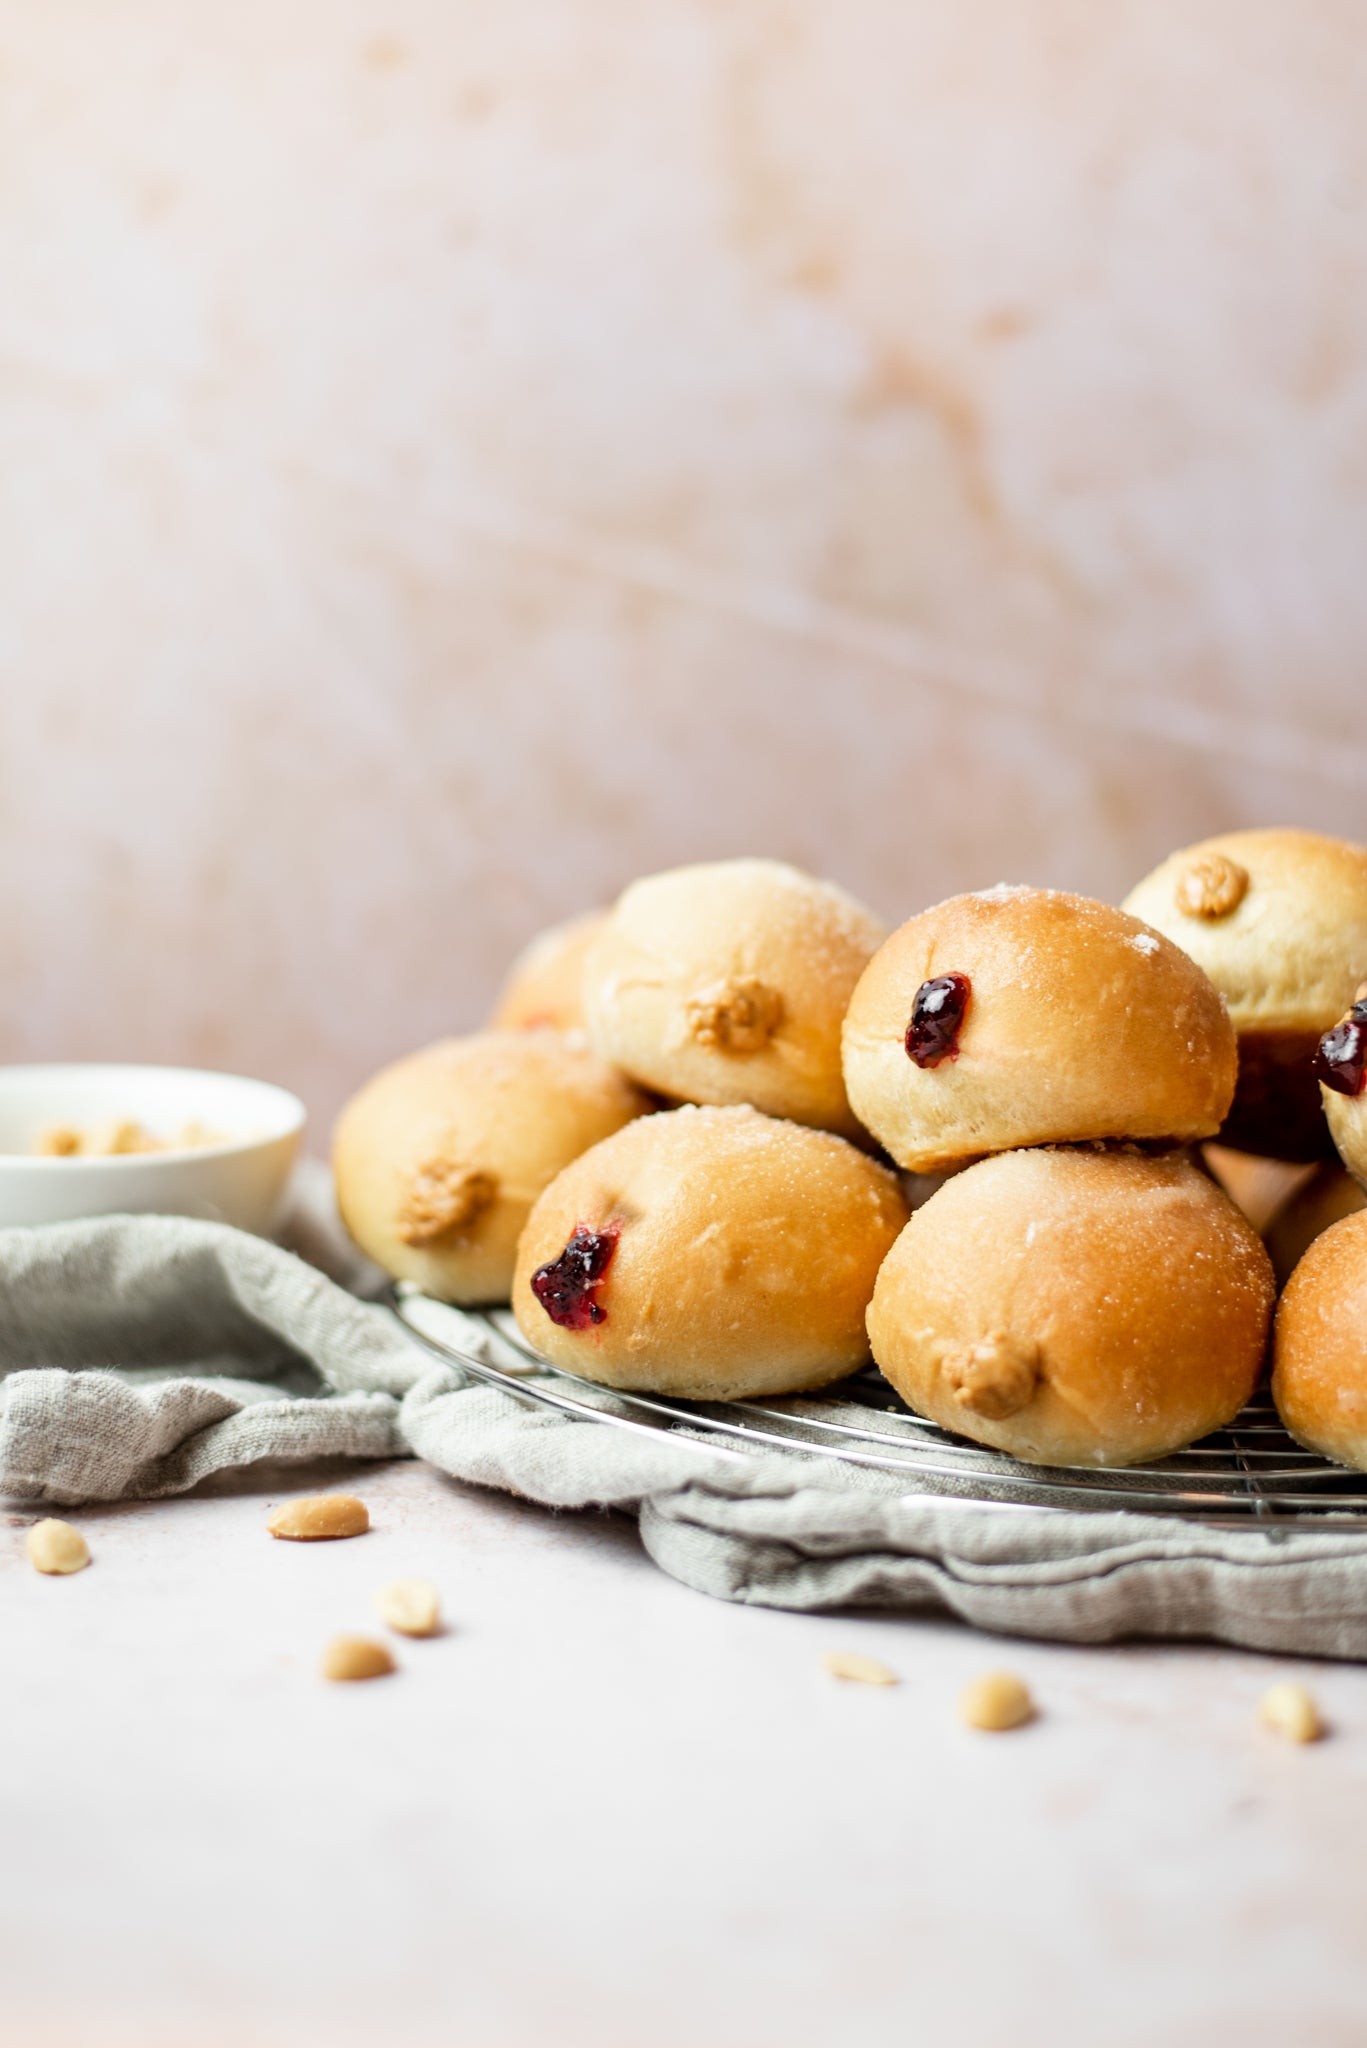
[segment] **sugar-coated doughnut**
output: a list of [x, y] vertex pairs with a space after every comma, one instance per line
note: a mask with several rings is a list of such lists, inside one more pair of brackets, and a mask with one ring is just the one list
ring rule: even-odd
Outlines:
[[643, 1112], [650, 1105], [624, 1077], [584, 1047], [548, 1030], [485, 1033], [440, 1042], [387, 1067], [346, 1104], [335, 1131], [333, 1158], [339, 1207], [353, 1238], [383, 1269], [441, 1299], [467, 1304], [508, 1299], [519, 1234], [537, 1197], [558, 1172], [581, 1153]]
[[582, 980], [585, 955], [606, 921], [606, 911], [595, 911], [564, 921], [536, 935], [516, 958], [505, 980], [488, 1023], [491, 1029], [518, 1029], [548, 1026], [567, 1032], [583, 1030]]
[[1278, 1308], [1274, 1333], [1272, 1393], [1284, 1425], [1301, 1444], [1339, 1463], [1367, 1471], [1367, 1209], [1345, 1217], [1313, 1240], [1285, 1287]]
[[922, 1173], [1019, 1146], [1101, 1139], [1197, 1140], [1217, 1131], [1233, 1094], [1236, 1064], [1234, 1032], [1217, 992], [1183, 951], [1139, 921], [1105, 904], [1064, 892], [1003, 887], [950, 899], [903, 924], [875, 955], [855, 989], [844, 1026], [844, 1073], [852, 1110], [901, 1166]]
[[747, 1103], [767, 1113], [853, 1136], [859, 1132], [846, 1099], [840, 1060], [841, 1021], [855, 984], [883, 936], [883, 928], [845, 892], [775, 860], [739, 859], [682, 868], [642, 879], [625, 890], [589, 951], [583, 980], [587, 1028], [595, 1049], [642, 1084], [676, 1100], [722, 1105]]
[[1367, 847], [1297, 829], [1258, 829], [1223, 834], [1173, 854], [1132, 890], [1123, 907], [1172, 939], [1195, 959], [1226, 998], [1239, 1041], [1239, 1087], [1221, 1141], [1265, 1156], [1307, 1161], [1332, 1155], [1313, 1064], [1320, 1037], [1339, 1021], [1367, 973]]
[[535, 1204], [519, 1247], [512, 1303], [522, 1333], [551, 1362], [611, 1387], [706, 1399], [793, 1392], [826, 1384], [856, 1369], [869, 1357], [864, 1315], [881, 1262], [909, 1214], [895, 1177], [841, 1138], [741, 1107], [688, 1107], [643, 1118], [587, 1152], [557, 1177]]
[[880, 1272], [867, 1320], [875, 1360], [912, 1408], [949, 1429], [1027, 1461], [1071, 1466], [1126, 1465], [1159, 1457], [1231, 1421], [1252, 1394], [1265, 1353], [1275, 1290], [1268, 1256], [1250, 1223], [1207, 1175], [1183, 1155], [1085, 1148], [1019, 1150], [983, 1160], [954, 1177], [911, 1218]]

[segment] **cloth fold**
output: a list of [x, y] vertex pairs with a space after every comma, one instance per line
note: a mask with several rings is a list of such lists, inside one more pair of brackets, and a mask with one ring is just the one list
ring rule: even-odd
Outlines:
[[[1206, 1637], [1266, 1649], [1367, 1659], [1367, 1534], [1341, 1528], [1212, 1530], [1175, 1519], [1114, 1511], [1076, 1512], [909, 1491], [902, 1476], [779, 1451], [751, 1457], [679, 1431], [628, 1431], [558, 1415], [429, 1358], [387, 1309], [364, 1297], [378, 1277], [351, 1253], [329, 1216], [325, 1176], [307, 1183], [291, 1236], [310, 1256], [213, 1224], [168, 1217], [108, 1217], [38, 1229], [0, 1231], [0, 1495], [54, 1505], [181, 1493], [214, 1473], [263, 1461], [421, 1456], [454, 1476], [562, 1509], [614, 1508], [637, 1514], [646, 1552], [673, 1577], [716, 1598], [818, 1611], [850, 1605], [951, 1613], [989, 1630], [1094, 1643], [1126, 1636]], [[463, 1349], [498, 1362], [501, 1342], [485, 1323], [449, 1311]]]

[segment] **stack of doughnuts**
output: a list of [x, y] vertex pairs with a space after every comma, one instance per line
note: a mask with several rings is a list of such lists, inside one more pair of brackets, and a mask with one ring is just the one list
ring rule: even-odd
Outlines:
[[[1007, 886], [949, 898], [891, 932], [842, 890], [774, 860], [698, 864], [634, 882], [612, 907], [543, 935], [516, 962], [487, 1031], [416, 1053], [373, 1079], [343, 1111], [334, 1148], [340, 1206], [357, 1242], [390, 1272], [456, 1303], [511, 1301], [525, 1338], [552, 1363], [611, 1387], [711, 1400], [796, 1392], [832, 1383], [873, 1358], [914, 1411], [996, 1450], [1039, 1464], [1122, 1465], [1158, 1458], [1230, 1421], [1251, 1395], [1267, 1352], [1276, 1285], [1263, 1239], [1203, 1160], [1207, 1140], [1273, 1161], [1341, 1160], [1367, 1188], [1367, 852], [1309, 833], [1233, 833], [1171, 857], [1119, 909], [1067, 892]], [[1314, 1447], [1367, 1466], [1367, 1213], [1343, 1168], [1322, 1164], [1267, 1228], [1282, 1271], [1295, 1264], [1278, 1320], [1274, 1389], [1289, 1427]]]
[[912, 1218], [881, 1270], [867, 1319], [875, 1360], [916, 1411], [996, 1449], [1039, 1463], [1121, 1465], [1158, 1457], [1232, 1419], [1252, 1392], [1265, 1352], [1273, 1292], [1269, 1261], [1256, 1232], [1214, 1182], [1180, 1150], [1220, 1129], [1235, 1091], [1236, 1036], [1218, 992], [1190, 958], [1150, 926], [1099, 902], [1061, 892], [1007, 887], [954, 898], [910, 920], [880, 949], [856, 988], [844, 1026], [844, 1068], [851, 1106], [902, 1167], [952, 1175]]
[[604, 1383], [703, 1398], [789, 1391], [830, 1383], [867, 1361], [865, 1314], [880, 1264], [909, 1214], [896, 1174], [878, 1162], [844, 1095], [840, 1031], [852, 989], [884, 935], [876, 920], [844, 892], [774, 860], [734, 860], [679, 870], [635, 883], [609, 912], [555, 929], [524, 952], [497, 1002], [494, 1031], [429, 1049], [377, 1076], [344, 1109], [333, 1154], [341, 1211], [358, 1243], [389, 1272], [447, 1300], [469, 1304], [511, 1297], [523, 1332], [551, 1360]]
[[865, 1314], [880, 1265], [909, 1215], [896, 1175], [875, 1160], [847, 1099], [841, 1067], [841, 1027], [851, 992], [884, 936], [878, 921], [844, 892], [777, 861], [750, 859], [698, 865], [646, 878], [626, 889], [586, 949], [582, 988], [584, 1027], [597, 1055], [674, 1104], [587, 1151], [549, 1186], [531, 1211], [519, 1250], [512, 1306], [527, 1340], [554, 1362], [604, 1384], [694, 1398], [753, 1396], [815, 1388], [845, 1376], [868, 1359]]
[[1312, 1175], [1297, 1182], [1267, 1224], [1267, 1243], [1282, 1291], [1274, 1331], [1272, 1392], [1284, 1422], [1297, 1440], [1331, 1458], [1367, 1469], [1367, 1054], [1367, 848], [1314, 833], [1279, 829], [1229, 833], [1174, 854], [1133, 890], [1125, 906], [1169, 935], [1198, 961], [1226, 998], [1239, 1040], [1239, 1084], [1219, 1141], [1270, 1161], [1317, 1162]]
[[1238, 1038], [1239, 1070], [1237, 1091], [1220, 1138], [1222, 1143], [1261, 1156], [1302, 1162], [1334, 1156], [1315, 1068], [1320, 1040], [1347, 1013], [1367, 969], [1367, 848], [1306, 831], [1263, 829], [1229, 833], [1174, 853], [1132, 890], [1124, 905], [1191, 955], [1225, 997]]

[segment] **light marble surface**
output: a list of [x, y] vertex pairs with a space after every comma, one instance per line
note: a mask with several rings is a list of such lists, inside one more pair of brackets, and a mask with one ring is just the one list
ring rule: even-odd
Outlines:
[[[1195, 1647], [1069, 1648], [990, 1639], [935, 1620], [793, 1616], [708, 1602], [655, 1571], [626, 1520], [553, 1514], [400, 1464], [344, 1477], [372, 1506], [372, 1534], [333, 1546], [272, 1543], [262, 1525], [277, 1499], [336, 1473], [79, 1514], [97, 1562], [78, 1579], [42, 1580], [22, 1561], [22, 1528], [0, 1522], [0, 1975], [4, 2048], [451, 2048], [859, 2048], [944, 2039], [965, 2048], [1357, 2047], [1367, 1980], [1356, 1812], [1367, 1790], [1367, 1672]], [[451, 1626], [440, 1640], [399, 1645], [400, 1675], [362, 1687], [327, 1686], [315, 1667], [330, 1634], [366, 1627], [376, 1584], [410, 1570], [440, 1582]], [[1003, 1663], [1025, 1675], [1043, 1708], [1037, 1725], [1008, 1737], [977, 1736], [957, 1724], [954, 1700], [969, 1677]], [[1286, 1673], [1309, 1679], [1334, 1727], [1317, 1748], [1291, 1749], [1254, 1725], [1259, 1691]], [[829, 1648], [872, 1651], [903, 1676], [896, 1690], [838, 1684], [820, 1665]]]
[[1352, 0], [838, 0], [219, 0], [0, 0], [0, 956], [0, 1058], [138, 1057], [240, 1067], [306, 1091], [322, 1119], [380, 1061], [482, 1015], [511, 950], [542, 923], [605, 898], [633, 874], [694, 857], [770, 851], [831, 874], [896, 919], [953, 890], [1017, 878], [1119, 895], [1171, 847], [1236, 823], [1293, 822], [1361, 835], [1367, 754], [1359, 712], [1367, 628], [1367, 36]]

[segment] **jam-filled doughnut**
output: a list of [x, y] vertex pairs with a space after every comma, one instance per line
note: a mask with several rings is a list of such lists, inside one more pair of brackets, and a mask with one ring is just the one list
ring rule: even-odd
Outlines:
[[643, 1112], [650, 1105], [624, 1077], [585, 1048], [544, 1030], [482, 1033], [435, 1044], [384, 1069], [345, 1106], [335, 1131], [333, 1158], [339, 1208], [360, 1248], [393, 1276], [413, 1281], [437, 1298], [467, 1304], [508, 1299], [519, 1233], [537, 1196], [569, 1161]]
[[884, 934], [870, 914], [842, 891], [775, 860], [741, 859], [682, 868], [642, 879], [625, 890], [589, 951], [583, 982], [587, 1028], [597, 1050], [643, 1085], [674, 1099], [709, 1104], [751, 1104], [767, 1114], [857, 1136], [841, 1076], [840, 1026], [852, 989]]
[[1235, 1036], [1216, 990], [1180, 949], [1127, 914], [1090, 899], [1055, 891], [1003, 887], [951, 899], [906, 922], [879, 950], [856, 987], [844, 1027], [844, 1072], [852, 1110], [902, 1167], [927, 1173], [1010, 1147], [1098, 1139], [1194, 1140], [1214, 1134], [1228, 1109], [1235, 1081]]
[[734, 1398], [798, 1391], [835, 1381], [868, 1360], [864, 1316], [880, 1264], [909, 1214], [895, 1176], [837, 1136], [767, 1117], [748, 1107], [688, 1107], [643, 1118], [587, 1152], [563, 1171], [538, 1200], [519, 1245], [512, 1304], [522, 1333], [551, 1362], [609, 1386], [693, 1398]]
[[1274, 1334], [1272, 1392], [1284, 1425], [1301, 1444], [1341, 1464], [1367, 1470], [1367, 1209], [1346, 1216], [1314, 1240], [1289, 1279], [1278, 1307]]
[[1344, 1165], [1362, 1187], [1367, 1190], [1367, 984], [1360, 984], [1353, 1003], [1342, 1019], [1321, 1037], [1312, 1064], [1321, 1088], [1321, 1098], [1330, 1136]]
[[1159, 1457], [1229, 1422], [1252, 1394], [1264, 1356], [1275, 1292], [1270, 1263], [1256, 1231], [1209, 1177], [1183, 1155], [1082, 1147], [1015, 1151], [983, 1160], [951, 1179], [912, 1217], [880, 1272], [867, 1320], [875, 1360], [912, 1408], [945, 1427], [1021, 1459], [1045, 1465], [1126, 1465]]
[[550, 927], [531, 940], [515, 960], [503, 984], [488, 1024], [491, 1029], [520, 1029], [547, 1026], [568, 1032], [583, 1030], [582, 980], [585, 955], [606, 921], [607, 912], [596, 910]]
[[1367, 848], [1299, 829], [1258, 829], [1225, 834], [1175, 853], [1132, 890], [1123, 907], [1169, 937], [1195, 959], [1225, 996], [1239, 1039], [1239, 1085], [1221, 1142], [1261, 1155], [1305, 1162], [1333, 1155], [1314, 1068], [1319, 1039], [1340, 1021], [1367, 973]]

